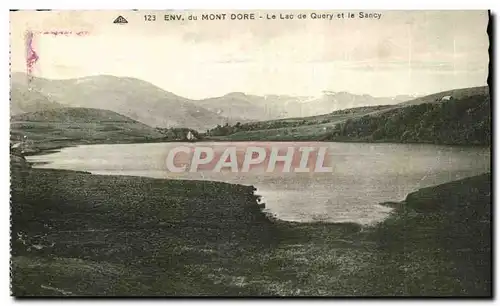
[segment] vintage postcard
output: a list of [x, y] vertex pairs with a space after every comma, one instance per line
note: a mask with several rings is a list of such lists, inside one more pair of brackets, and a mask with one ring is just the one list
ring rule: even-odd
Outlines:
[[17, 11], [10, 11], [10, 54], [11, 291], [13, 296], [227, 296], [388, 297], [403, 296], [492, 297], [491, 179], [492, 110], [489, 85], [489, 11], [371, 11], [365, 10], [212, 11], [190, 10], [140, 11]]

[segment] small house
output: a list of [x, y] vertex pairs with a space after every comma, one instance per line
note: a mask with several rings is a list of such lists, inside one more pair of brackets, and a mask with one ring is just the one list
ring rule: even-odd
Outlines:
[[190, 131], [189, 130], [186, 136], [186, 139], [189, 141], [195, 141], [196, 139], [196, 138], [192, 132]]

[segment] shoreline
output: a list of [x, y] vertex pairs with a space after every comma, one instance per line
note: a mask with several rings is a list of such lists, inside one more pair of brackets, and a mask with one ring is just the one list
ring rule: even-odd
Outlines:
[[[295, 222], [280, 220], [263, 211], [253, 186], [208, 181], [157, 179], [134, 176], [100, 175], [70, 170], [39, 169], [13, 164], [11, 168], [12, 252], [12, 289], [15, 296], [42, 295], [101, 295], [104, 287], [110, 295], [136, 294], [147, 295], [282, 295], [391, 296], [449, 294], [482, 296], [491, 294], [490, 259], [484, 250], [492, 248], [488, 238], [491, 203], [491, 174], [484, 174], [410, 192], [403, 201], [379, 203], [394, 208], [382, 222], [367, 226], [349, 222]], [[432, 282], [414, 282], [423, 277], [432, 277]], [[391, 276], [381, 283], [383, 275]], [[441, 284], [438, 289], [432, 283]]]
[[[345, 225], [350, 226], [354, 224], [363, 227], [371, 227], [385, 220], [392, 213], [392, 209], [387, 217], [381, 220], [367, 224], [363, 224], [352, 221], [339, 222], [317, 221], [289, 221], [278, 218], [275, 214], [269, 211], [262, 211], [263, 214], [273, 222], [291, 226], [295, 224], [312, 225], [316, 223], [337, 225], [335, 226], [341, 226]], [[225, 182], [221, 181], [199, 180], [192, 180], [164, 178], [153, 178], [141, 176], [129, 175], [119, 175], [115, 174], [111, 175], [107, 174], [96, 174], [91, 172], [65, 169], [45, 168], [32, 168], [35, 169], [57, 170], [66, 171], [74, 171], [80, 173], [87, 173], [96, 176], [96, 175], [103, 176], [117, 176], [137, 178], [145, 178], [159, 180], [174, 180], [198, 182], [211, 182], [252, 188], [254, 192], [259, 190], [253, 185], [249, 185]], [[66, 147], [62, 147], [57, 150], [55, 149], [49, 149], [41, 150], [36, 154], [24, 155], [27, 156], [46, 155], [56, 153]], [[258, 199], [257, 203], [258, 207], [264, 210], [266, 207], [266, 202], [262, 201], [264, 195], [254, 194]], [[37, 162], [25, 161], [31, 167], [38, 165], [50, 164], [50, 162]], [[386, 206], [384, 203], [378, 203], [375, 205]], [[67, 147], [76, 147], [77, 145]]]
[[372, 141], [356, 139], [344, 139], [337, 141], [315, 139], [317, 140], [293, 139], [289, 139], [279, 140], [275, 139], [259, 140], [238, 140], [210, 138], [206, 138], [192, 142], [185, 140], [172, 140], [166, 141], [163, 139], [151, 140], [143, 139], [139, 141], [130, 140], [132, 141], [108, 142], [102, 142], [70, 143], [62, 145], [49, 143], [47, 147], [39, 147], [35, 146], [35, 150], [24, 153], [24, 156], [44, 155], [54, 153], [56, 153], [65, 148], [72, 147], [76, 147], [82, 145], [106, 145], [129, 144], [165, 143], [188, 143], [219, 142], [241, 143], [244, 142], [294, 142], [305, 143], [309, 142], [326, 143], [344, 143], [367, 144], [382, 144], [421, 145], [468, 148], [491, 148], [491, 145], [483, 144], [445, 144], [426, 142], [407, 142], [385, 141], [381, 140], [377, 141]]
[[[352, 221], [339, 222], [317, 221], [289, 221], [277, 218], [272, 212], [262, 212], [268, 217], [276, 222], [294, 224], [307, 224], [309, 225], [317, 223], [326, 224], [335, 224], [341, 226], [344, 224], [350, 225], [355, 224], [368, 228], [375, 226], [383, 222], [392, 215], [394, 211], [402, 207], [405, 203], [406, 197], [413, 193], [418, 192], [421, 188], [410, 191], [402, 201], [387, 201], [374, 204], [381, 206], [391, 208], [391, 210], [384, 219], [367, 224], [363, 224]], [[33, 154], [26, 154], [23, 156], [33, 156], [53, 154], [61, 151], [63, 148], [76, 147], [80, 145], [94, 145], [94, 144], [73, 144], [75, 145], [61, 146], [57, 148], [41, 149]], [[226, 182], [221, 181], [199, 180], [173, 179], [171, 178], [152, 178], [150, 179], [161, 180], [176, 180], [198, 182], [212, 182], [252, 188], [255, 192], [258, 189], [253, 185], [249, 185]], [[87, 173], [93, 175], [117, 176], [141, 178], [151, 178], [145, 176], [127, 175], [115, 174], [111, 175], [107, 174], [96, 174], [88, 171], [70, 170], [66, 169], [38, 168], [39, 169], [73, 171], [80, 173]], [[455, 147], [457, 146], [464, 147], [460, 145], [439, 145], [427, 143], [406, 143], [413, 145], [427, 145], [432, 146]], [[152, 143], [150, 142], [131, 142], [129, 143], [94, 143], [97, 145], [110, 144], [108, 145], [119, 144], [137, 144]], [[265, 209], [265, 202], [262, 202], [263, 195], [254, 195], [259, 198], [257, 204], [260, 208]], [[49, 162], [31, 162], [26, 160], [26, 163], [31, 166], [49, 164]], [[186, 141], [170, 141], [166, 142], [158, 142], [158, 143], [181, 142], [188, 142]], [[448, 181], [439, 185], [442, 185], [450, 183], [455, 181]], [[478, 146], [473, 145], [469, 146], [464, 146], [473, 148]], [[227, 141], [230, 142], [240, 142], [238, 141]], [[350, 143], [348, 142], [338, 142], [341, 143]], [[404, 143], [395, 143], [398, 144], [406, 144]], [[328, 141], [333, 143], [336, 141]], [[363, 143], [370, 144], [370, 143], [363, 142]]]

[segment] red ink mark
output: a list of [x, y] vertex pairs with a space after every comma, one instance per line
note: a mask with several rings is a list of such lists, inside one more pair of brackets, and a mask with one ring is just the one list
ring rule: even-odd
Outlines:
[[29, 31], [26, 34], [26, 58], [27, 72], [28, 76], [31, 76], [35, 63], [38, 61], [39, 57], [35, 51], [33, 45], [33, 36], [34, 38], [33, 32]]
[[74, 35], [81, 36], [85, 36], [89, 34], [89, 32], [87, 31], [76, 31], [58, 30], [52, 30], [50, 31], [41, 31], [40, 34], [49, 35], [59, 36], [60, 35], [69, 36]]
[[26, 64], [28, 77], [31, 79], [34, 67], [34, 66], [39, 59], [39, 55], [35, 52], [33, 38], [34, 40], [34, 34], [51, 35], [57, 36], [59, 35], [72, 36], [70, 35], [84, 36], [89, 35], [89, 31], [79, 31], [73, 32], [75, 31], [61, 30], [51, 30], [49, 31], [35, 31], [37, 32], [30, 31], [26, 32], [25, 38], [26, 56]]

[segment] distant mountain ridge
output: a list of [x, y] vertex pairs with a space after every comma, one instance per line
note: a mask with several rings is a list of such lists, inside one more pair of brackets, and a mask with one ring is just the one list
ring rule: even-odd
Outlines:
[[289, 118], [316, 116], [331, 113], [338, 110], [383, 105], [396, 105], [402, 103], [412, 103], [416, 97], [408, 95], [399, 95], [392, 97], [376, 97], [365, 94], [354, 94], [344, 91], [339, 92], [325, 91], [318, 97], [279, 95], [266, 95], [262, 96], [247, 94], [240, 92], [232, 92], [222, 96], [196, 100], [186, 98], [174, 94], [145, 81], [133, 78], [103, 75], [61, 80], [52, 80], [41, 78], [33, 78], [28, 86], [28, 76], [23, 73], [13, 73], [11, 79], [11, 115], [61, 107], [84, 107], [110, 110], [151, 126], [164, 128], [179, 127], [190, 128], [203, 131], [222, 125]]
[[415, 96], [405, 95], [399, 95], [392, 97], [375, 97], [366, 94], [362, 95], [354, 94], [346, 92], [340, 92], [324, 91], [320, 97], [277, 95], [267, 95], [263, 96], [251, 95], [239, 92], [233, 92], [220, 97], [216, 97], [194, 101], [192, 102], [229, 118], [234, 118], [238, 116], [243, 119], [249, 121], [258, 121], [300, 117], [314, 116], [326, 114], [343, 109], [371, 106], [396, 104], [415, 99]]
[[[82, 107], [104, 109], [113, 111], [154, 127], [186, 126], [202, 130], [226, 121], [227, 119], [192, 103], [187, 99], [163, 90], [147, 82], [137, 79], [102, 75], [76, 79], [60, 80], [52, 80], [40, 78], [33, 78], [29, 84], [31, 89], [35, 90], [51, 100], [69, 107]], [[11, 82], [13, 88], [22, 84], [27, 86], [28, 80], [26, 75], [21, 73], [14, 73]]]
[[210, 130], [208, 136], [216, 140], [253, 141], [325, 141], [386, 142], [393, 142], [474, 145], [489, 145], [491, 136], [491, 111], [489, 90], [488, 86], [457, 89], [433, 94], [417, 98], [404, 103], [351, 108], [339, 110], [323, 115], [253, 122], [232, 126], [222, 126]]
[[400, 95], [392, 97], [376, 97], [366, 94], [359, 95], [343, 91], [339, 92], [328, 91], [324, 91], [321, 97], [311, 99], [299, 102], [300, 106], [301, 112], [292, 116], [295, 117], [313, 116], [327, 114], [339, 110], [361, 107], [396, 104], [413, 99], [413, 96], [405, 95]]
[[234, 120], [240, 118], [244, 121], [267, 120], [287, 117], [289, 109], [288, 103], [297, 101], [298, 97], [271, 95], [263, 96], [251, 95], [240, 92], [232, 92], [220, 97], [216, 97], [192, 101], [196, 104], [229, 118], [234, 118]]

